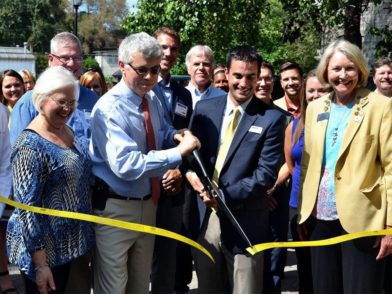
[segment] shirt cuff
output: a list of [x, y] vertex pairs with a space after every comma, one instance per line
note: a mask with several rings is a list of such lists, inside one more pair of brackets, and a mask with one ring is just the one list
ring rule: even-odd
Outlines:
[[178, 165], [182, 163], [182, 157], [180, 151], [176, 146], [175, 148], [173, 148], [165, 150], [167, 153], [167, 157], [170, 165], [173, 166]]

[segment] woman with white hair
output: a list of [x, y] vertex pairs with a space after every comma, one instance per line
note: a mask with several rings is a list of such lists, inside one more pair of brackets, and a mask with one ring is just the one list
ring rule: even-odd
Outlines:
[[[16, 201], [29, 205], [59, 210], [87, 213], [92, 213], [89, 196], [89, 183], [91, 175], [91, 163], [89, 159], [87, 150], [79, 137], [75, 137], [71, 129], [65, 124], [75, 110], [79, 93], [78, 83], [71, 72], [58, 65], [47, 69], [38, 79], [32, 97], [34, 105], [39, 113], [18, 138], [12, 151], [11, 158], [13, 178], [13, 190]], [[7, 232], [7, 248], [10, 261], [17, 264], [23, 276], [27, 293], [46, 293], [52, 291], [63, 293], [66, 285], [72, 261], [81, 256], [87, 254], [94, 244], [93, 228], [90, 223], [63, 218], [41, 215], [18, 209], [16, 208], [9, 221]]]

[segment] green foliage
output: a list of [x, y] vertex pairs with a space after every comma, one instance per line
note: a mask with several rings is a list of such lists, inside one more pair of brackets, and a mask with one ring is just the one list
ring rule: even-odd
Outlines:
[[80, 13], [78, 29], [78, 34], [82, 42], [84, 52], [91, 54], [95, 49], [110, 48], [117, 47], [119, 41], [117, 41], [126, 35], [121, 29], [119, 25], [122, 19], [128, 12], [126, 4], [126, 0], [87, 0], [87, 12]]
[[[181, 39], [181, 49], [183, 54], [180, 60], [182, 64], [184, 60], [183, 56], [193, 45], [200, 44], [208, 44], [214, 51], [216, 60], [221, 63], [224, 63], [227, 51], [234, 46], [241, 44], [256, 44], [259, 33], [257, 22], [260, 18], [261, 10], [256, 8], [264, 6], [265, 0], [242, 0], [238, 1], [206, 0], [201, 1], [169, 0], [155, 1], [141, 0], [138, 5], [139, 10], [128, 15], [122, 22], [122, 28], [129, 33], [133, 33], [144, 31], [151, 34], [159, 27], [164, 26], [171, 27], [179, 32]], [[186, 68], [181, 66], [176, 68], [176, 70], [184, 69]], [[177, 72], [183, 74], [186, 72]]]
[[48, 56], [45, 54], [35, 54], [36, 70], [37, 76], [45, 70], [48, 66]]
[[370, 33], [373, 35], [382, 37], [381, 41], [376, 44], [375, 49], [376, 50], [375, 57], [378, 58], [386, 56], [388, 56], [392, 57], [392, 29], [389, 29], [386, 25], [385, 27], [381, 29], [374, 27], [370, 29]]
[[91, 56], [89, 56], [83, 60], [83, 68], [87, 70], [90, 69], [97, 71], [101, 71], [101, 69], [98, 63], [94, 58], [94, 57], [90, 55]]
[[0, 3], [0, 44], [10, 46], [21, 45], [27, 41], [33, 46], [34, 51], [43, 52], [47, 51], [49, 47], [49, 43], [50, 39], [57, 31], [65, 28], [65, 0], [26, 0], [22, 1], [8, 0], [2, 0]]
[[186, 69], [184, 63], [184, 56], [191, 47], [197, 44], [207, 44], [214, 50], [216, 62], [225, 64], [225, 58], [228, 50], [238, 45], [248, 44], [258, 48], [264, 58], [273, 63], [277, 67], [288, 59], [295, 60], [307, 68], [314, 68], [316, 51], [320, 42], [319, 32], [310, 25], [300, 25], [301, 37], [293, 42], [284, 40], [285, 26], [285, 20], [290, 16], [291, 12], [287, 11], [278, 0], [207, 0], [200, 1], [170, 0], [152, 1], [146, 0], [140, 0], [137, 11], [131, 13], [122, 21], [122, 28], [129, 33], [144, 31], [151, 34], [158, 28], [163, 26], [171, 27], [179, 32], [181, 39], [181, 55], [178, 63], [171, 71], [175, 74], [186, 74]]

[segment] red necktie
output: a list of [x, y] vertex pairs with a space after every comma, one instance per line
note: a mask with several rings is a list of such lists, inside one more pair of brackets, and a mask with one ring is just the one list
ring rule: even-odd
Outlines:
[[[149, 109], [148, 104], [147, 98], [143, 98], [142, 100], [143, 112], [145, 123], [146, 130], [147, 134], [147, 140], [148, 150], [156, 150], [156, 146], [155, 141], [154, 132], [151, 121]], [[153, 201], [155, 204], [158, 202], [160, 195], [160, 184], [159, 179], [158, 177], [155, 177], [151, 178], [151, 192]]]

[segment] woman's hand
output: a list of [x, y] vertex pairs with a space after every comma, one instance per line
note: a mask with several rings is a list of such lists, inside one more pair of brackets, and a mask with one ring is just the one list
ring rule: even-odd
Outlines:
[[40, 293], [45, 294], [50, 293], [50, 292], [55, 290], [56, 289], [53, 277], [51, 270], [49, 266], [45, 264], [46, 265], [36, 266], [36, 282]]
[[[380, 246], [380, 249], [378, 254], [376, 258], [376, 260], [380, 260], [383, 258], [384, 258], [392, 253], [392, 235], [384, 235], [386, 236], [378, 237], [377, 238], [375, 244], [374, 243], [373, 248]], [[387, 226], [387, 228], [392, 228], [389, 226]]]
[[52, 273], [50, 268], [47, 262], [46, 252], [45, 249], [41, 249], [36, 251], [32, 253], [32, 259], [35, 266], [36, 278], [36, 283], [38, 287], [39, 292], [45, 294], [50, 293], [48, 292], [53, 291], [56, 289]]

